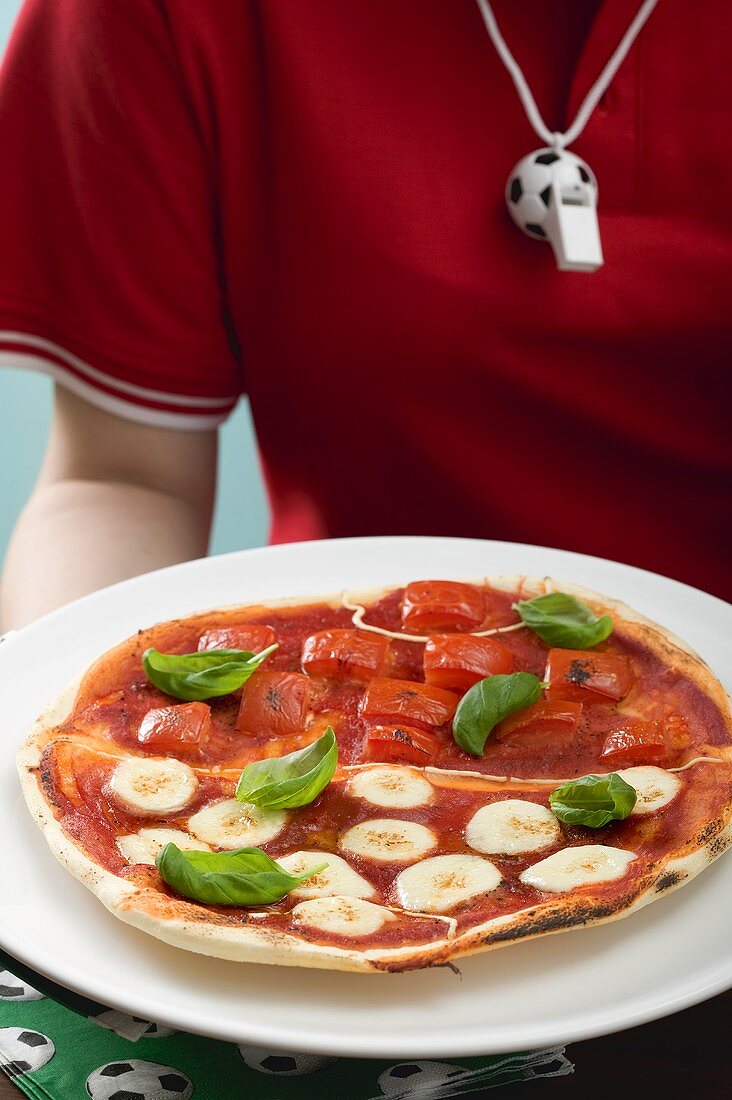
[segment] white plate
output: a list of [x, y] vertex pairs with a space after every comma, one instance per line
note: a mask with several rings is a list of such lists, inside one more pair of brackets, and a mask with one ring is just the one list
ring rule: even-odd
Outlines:
[[711, 996], [732, 985], [732, 938], [729, 932], [729, 899], [732, 894], [732, 858], [722, 859], [687, 887], [618, 923], [544, 938], [461, 961], [462, 981], [447, 968], [397, 975], [359, 975], [229, 963], [174, 949], [116, 920], [55, 861], [22, 802], [13, 762], [14, 750], [43, 706], [94, 657], [140, 627], [212, 607], [267, 598], [333, 593], [344, 587], [378, 586], [426, 576], [469, 577], [504, 573], [547, 574], [581, 583], [622, 599], [687, 639], [728, 685], [732, 663], [732, 608], [709, 595], [641, 570], [577, 554], [520, 545], [457, 539], [377, 538], [301, 544], [238, 553], [177, 566], [109, 588], [59, 610], [0, 645], [4, 749], [0, 775], [0, 943], [9, 953], [62, 985], [125, 1012], [222, 1039], [304, 1051], [367, 1057], [452, 1057], [535, 1048], [610, 1032], [668, 1014]]

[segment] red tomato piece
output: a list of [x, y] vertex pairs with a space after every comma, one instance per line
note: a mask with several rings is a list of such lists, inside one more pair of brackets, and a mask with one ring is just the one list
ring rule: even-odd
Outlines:
[[491, 638], [482, 638], [457, 634], [439, 634], [431, 637], [425, 646], [423, 663], [426, 683], [432, 685], [457, 691], [465, 691], [480, 680], [492, 675], [512, 672], [514, 665], [514, 656], [505, 646]]
[[402, 602], [402, 621], [407, 632], [421, 634], [439, 631], [454, 630], [470, 631], [480, 628], [484, 618], [485, 610], [483, 593], [474, 586], [457, 582], [433, 580], [412, 582], [406, 586]]
[[684, 719], [679, 715], [671, 715], [662, 721], [662, 724], [667, 744], [671, 753], [676, 754], [690, 746], [692, 742], [692, 734]]
[[354, 629], [332, 629], [320, 631], [305, 639], [302, 651], [302, 666], [310, 675], [361, 680], [368, 680], [382, 672], [385, 664], [390, 643], [387, 637]]
[[138, 729], [137, 739], [140, 744], [151, 750], [178, 755], [196, 752], [206, 744], [211, 730], [211, 708], [203, 702], [191, 702], [183, 704], [173, 705], [149, 710], [143, 718]]
[[601, 754], [601, 758], [613, 767], [627, 767], [643, 764], [656, 764], [669, 758], [669, 747], [663, 725], [660, 721], [647, 721], [630, 718], [624, 720], [606, 737]]
[[496, 740], [501, 743], [531, 748], [567, 742], [573, 738], [584, 705], [580, 702], [557, 700], [540, 700], [540, 701], [512, 715], [500, 723], [496, 730]]
[[311, 682], [308, 677], [300, 673], [273, 671], [258, 671], [251, 676], [242, 689], [242, 698], [236, 725], [238, 730], [249, 733], [279, 736], [299, 732], [304, 726], [310, 703]]
[[382, 678], [375, 678], [369, 684], [361, 704], [361, 711], [364, 716], [376, 719], [381, 722], [399, 724], [402, 720], [419, 727], [429, 729], [441, 726], [452, 719], [459, 700], [455, 694], [432, 686], [410, 681]]
[[365, 762], [373, 761], [408, 763], [424, 766], [431, 763], [435, 759], [441, 744], [440, 739], [435, 735], [413, 727], [388, 725], [390, 726], [376, 726], [369, 730], [364, 743], [363, 758]]
[[259, 653], [276, 642], [275, 632], [272, 627], [265, 625], [251, 625], [243, 624], [212, 629], [204, 633], [200, 638], [198, 644], [198, 651], [205, 651], [226, 648]]
[[596, 653], [592, 651], [562, 649], [550, 649], [544, 678], [550, 685], [546, 692], [549, 698], [572, 699], [591, 702], [593, 696], [597, 699], [619, 701], [627, 695], [633, 683], [631, 664], [625, 656], [611, 653]]

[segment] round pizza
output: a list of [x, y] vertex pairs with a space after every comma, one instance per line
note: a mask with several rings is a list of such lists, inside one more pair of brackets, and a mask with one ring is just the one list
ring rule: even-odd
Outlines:
[[436, 965], [515, 941], [618, 919], [692, 879], [732, 842], [732, 717], [724, 690], [701, 659], [677, 638], [617, 601], [569, 584], [521, 577], [477, 581], [427, 580], [388, 590], [303, 601], [220, 609], [147, 628], [100, 657], [41, 716], [18, 755], [25, 797], [54, 854], [115, 916], [171, 944], [226, 959], [363, 971], [399, 971]]

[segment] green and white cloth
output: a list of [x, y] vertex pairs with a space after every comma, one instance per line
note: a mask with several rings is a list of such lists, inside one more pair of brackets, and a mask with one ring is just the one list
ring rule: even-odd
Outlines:
[[0, 1007], [0, 1066], [27, 1096], [41, 1100], [188, 1100], [301, 1100], [317, 1093], [319, 1100], [437, 1100], [442, 1097], [455, 1097], [504, 1084], [574, 1072], [561, 1047], [526, 1053], [445, 1060], [357, 1060], [271, 1050], [207, 1039], [111, 1010], [56, 986], [0, 952]]

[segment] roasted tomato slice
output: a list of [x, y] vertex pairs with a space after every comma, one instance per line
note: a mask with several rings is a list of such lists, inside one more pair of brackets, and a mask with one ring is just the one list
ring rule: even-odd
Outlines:
[[140, 744], [156, 752], [183, 755], [196, 752], [206, 744], [211, 730], [211, 712], [209, 706], [201, 701], [174, 705], [149, 710], [143, 718], [138, 729], [137, 739]]
[[369, 730], [364, 742], [363, 757], [365, 761], [397, 762], [414, 764], [422, 766], [429, 764], [435, 759], [441, 744], [440, 739], [435, 735], [413, 727], [393, 725], [376, 726]]
[[514, 714], [500, 723], [496, 731], [496, 740], [501, 743], [529, 748], [565, 743], [573, 738], [584, 705], [579, 702], [559, 700], [540, 700], [540, 701]]
[[466, 691], [478, 681], [494, 674], [511, 672], [514, 666], [514, 656], [505, 646], [491, 638], [482, 638], [457, 634], [442, 634], [432, 636], [425, 646], [424, 655], [424, 671], [426, 684], [457, 691]]
[[275, 632], [272, 627], [265, 625], [249, 625], [243, 624], [219, 628], [215, 628], [205, 632], [200, 638], [198, 644], [198, 651], [221, 649], [226, 648], [259, 653], [276, 642]]
[[642, 764], [658, 764], [669, 760], [673, 753], [670, 749], [663, 723], [655, 720], [648, 721], [629, 718], [624, 720], [606, 737], [601, 754], [602, 759], [613, 767], [627, 767]]
[[310, 675], [359, 680], [368, 680], [382, 672], [386, 661], [390, 643], [388, 638], [377, 634], [353, 629], [332, 629], [320, 631], [305, 639], [302, 651], [302, 666]]
[[667, 745], [671, 754], [675, 755], [691, 746], [693, 738], [690, 730], [684, 719], [679, 715], [669, 715], [662, 723]]
[[363, 716], [390, 724], [398, 724], [403, 720], [409, 724], [428, 729], [439, 727], [452, 719], [459, 700], [455, 694], [432, 686], [410, 681], [382, 678], [375, 678], [370, 682], [362, 700], [361, 709]]
[[482, 624], [485, 612], [483, 593], [474, 586], [457, 582], [432, 580], [412, 582], [406, 586], [402, 602], [402, 621], [407, 632], [421, 634], [450, 630], [470, 631], [478, 629]]
[[633, 683], [631, 664], [625, 656], [611, 653], [597, 653], [585, 650], [551, 649], [548, 655], [545, 678], [550, 683], [546, 694], [553, 699], [571, 699], [588, 702], [593, 699], [619, 701], [627, 695]]
[[311, 682], [308, 677], [300, 673], [258, 671], [251, 676], [242, 690], [242, 698], [236, 725], [238, 730], [249, 733], [279, 736], [298, 732], [303, 728], [310, 703]]

